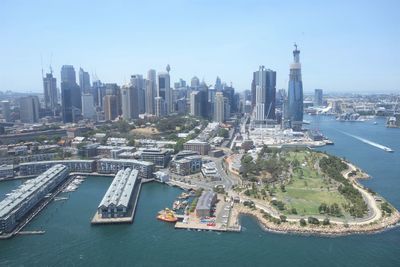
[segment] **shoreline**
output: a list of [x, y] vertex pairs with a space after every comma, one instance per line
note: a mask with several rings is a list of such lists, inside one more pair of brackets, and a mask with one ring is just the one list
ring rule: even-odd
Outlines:
[[242, 216], [247, 216], [254, 219], [263, 231], [280, 234], [292, 234], [308, 236], [340, 237], [343, 236], [363, 234], [374, 234], [386, 231], [394, 228], [400, 226], [400, 213], [397, 212], [389, 217], [387, 217], [382, 221], [366, 226], [352, 226], [346, 227], [335, 224], [331, 224], [326, 226], [311, 226], [307, 222], [307, 226], [300, 226], [298, 223], [292, 224], [288, 222], [284, 222], [280, 224], [276, 224], [265, 219], [260, 211], [261, 210], [255, 210], [245, 207], [240, 207], [234, 206], [238, 222]]

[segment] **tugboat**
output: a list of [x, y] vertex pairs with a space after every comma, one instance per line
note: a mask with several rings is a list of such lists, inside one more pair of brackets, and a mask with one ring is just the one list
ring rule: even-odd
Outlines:
[[174, 212], [167, 208], [164, 210], [160, 211], [158, 217], [157, 215], [157, 219], [162, 221], [169, 222], [173, 223], [178, 221], [178, 218], [176, 217]]

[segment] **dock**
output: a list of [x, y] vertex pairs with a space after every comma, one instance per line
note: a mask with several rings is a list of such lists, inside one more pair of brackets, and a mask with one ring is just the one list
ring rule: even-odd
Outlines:
[[131, 201], [133, 201], [130, 207], [130, 210], [128, 210], [127, 216], [121, 217], [107, 217], [103, 218], [96, 210], [96, 212], [91, 221], [91, 224], [95, 225], [108, 224], [120, 224], [133, 223], [135, 213], [141, 189], [142, 183], [143, 182], [139, 180], [139, 181], [134, 188], [132, 192]]

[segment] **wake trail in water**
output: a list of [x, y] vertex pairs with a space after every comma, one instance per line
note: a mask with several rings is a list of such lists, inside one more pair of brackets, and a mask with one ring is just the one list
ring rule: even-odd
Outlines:
[[390, 148], [388, 147], [377, 143], [372, 141], [355, 135], [342, 131], [337, 130], [340, 132], [344, 134], [354, 138], [362, 142], [367, 144], [378, 148], [383, 150], [387, 152], [395, 152]]

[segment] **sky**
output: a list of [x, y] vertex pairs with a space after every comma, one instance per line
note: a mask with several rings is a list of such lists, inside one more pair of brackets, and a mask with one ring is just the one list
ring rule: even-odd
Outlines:
[[202, 0], [82, 1], [69, 0], [49, 1], [38, 1], [0, 0], [0, 91], [42, 92], [41, 68], [47, 73], [51, 64], [59, 86], [60, 69], [63, 64], [74, 65], [76, 72], [81, 67], [103, 82], [127, 83], [131, 74], [146, 74], [149, 68], [164, 71], [167, 64], [171, 66], [171, 83], [181, 78], [188, 81], [195, 75], [209, 84], [214, 84], [217, 75], [225, 82], [234, 86], [239, 91], [250, 88], [252, 73], [262, 65], [277, 72], [277, 89], [287, 88], [288, 78], [294, 42], [298, 44], [302, 66], [303, 84], [305, 92], [320, 88], [328, 92], [400, 92], [400, 0], [365, 1], [349, 0], [322, 1], [238, 0]]

